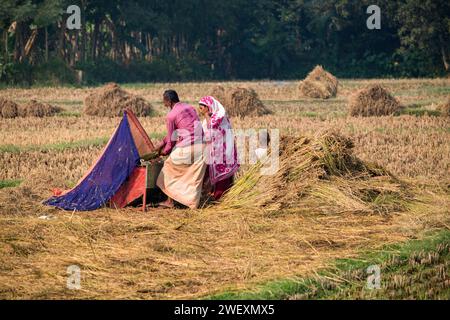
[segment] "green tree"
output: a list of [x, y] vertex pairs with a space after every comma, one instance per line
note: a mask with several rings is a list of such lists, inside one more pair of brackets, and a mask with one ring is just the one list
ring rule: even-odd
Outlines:
[[399, 3], [396, 17], [399, 24], [398, 32], [402, 44], [405, 49], [414, 49], [425, 50], [430, 54], [434, 56], [440, 56], [443, 68], [448, 72], [449, 71], [450, 37], [450, 1], [422, 0], [405, 0]]

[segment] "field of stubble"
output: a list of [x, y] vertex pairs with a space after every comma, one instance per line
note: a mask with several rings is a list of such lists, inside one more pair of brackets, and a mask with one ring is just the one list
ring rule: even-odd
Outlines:
[[[337, 98], [327, 100], [313, 100], [298, 97], [297, 82], [226, 82], [225, 86], [237, 85], [254, 88], [264, 102], [274, 113], [269, 116], [231, 120], [235, 128], [277, 128], [282, 134], [313, 135], [330, 130], [349, 136], [354, 142], [356, 155], [366, 161], [375, 162], [419, 190], [422, 203], [412, 210], [387, 217], [378, 215], [357, 216], [351, 212], [335, 215], [305, 214], [305, 207], [299, 214], [275, 215], [262, 212], [218, 212], [211, 208], [195, 211], [180, 210], [164, 211], [155, 209], [145, 214], [132, 209], [120, 210], [103, 209], [90, 213], [69, 213], [42, 206], [40, 202], [50, 196], [52, 187], [67, 188], [73, 186], [96, 158], [121, 119], [94, 118], [81, 116], [83, 100], [91, 88], [60, 88], [2, 89], [0, 96], [20, 102], [34, 99], [62, 106], [66, 111], [61, 115], [49, 118], [0, 119], [0, 298], [8, 299], [15, 298], [119, 298], [196, 298], [229, 290], [243, 290], [268, 281], [309, 275], [333, 262], [335, 258], [355, 257], [363, 250], [376, 250], [385, 245], [414, 239], [432, 231], [449, 230], [450, 144], [450, 120], [437, 115], [434, 109], [450, 95], [450, 79], [419, 79], [415, 80], [343, 80]], [[406, 108], [403, 115], [392, 117], [354, 118], [347, 116], [346, 106], [349, 94], [369, 83], [380, 83], [393, 92]], [[165, 135], [164, 111], [161, 100], [162, 91], [169, 88], [177, 90], [181, 99], [194, 104], [217, 83], [155, 84], [126, 85], [125, 89], [143, 96], [155, 106], [161, 116], [140, 119], [147, 132], [155, 142]], [[75, 291], [66, 289], [66, 271], [68, 265], [79, 265], [82, 271], [82, 289]], [[45, 214], [50, 220], [39, 219]]]

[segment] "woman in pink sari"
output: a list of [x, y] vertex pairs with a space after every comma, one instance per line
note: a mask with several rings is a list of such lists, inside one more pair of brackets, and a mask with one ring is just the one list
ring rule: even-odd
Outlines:
[[239, 168], [237, 154], [232, 127], [225, 110], [221, 103], [211, 96], [206, 96], [199, 101], [200, 111], [205, 117], [203, 124], [203, 128], [207, 145], [209, 160], [209, 168], [208, 172], [210, 182], [213, 188], [213, 196], [215, 200], [219, 200], [224, 193], [232, 186], [234, 176]]

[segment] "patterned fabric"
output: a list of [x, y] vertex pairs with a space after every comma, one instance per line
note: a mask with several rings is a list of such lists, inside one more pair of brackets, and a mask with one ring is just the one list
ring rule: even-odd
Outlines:
[[209, 174], [211, 182], [213, 185], [220, 181], [230, 178], [236, 173], [239, 168], [237, 153], [231, 123], [222, 104], [212, 96], [205, 96], [199, 102], [199, 104], [207, 106], [211, 115], [209, 122], [205, 119], [203, 122], [203, 128], [209, 154]]
[[214, 192], [213, 194], [214, 200], [219, 201], [224, 194], [232, 187], [234, 181], [234, 177], [229, 177], [229, 178], [222, 180], [216, 183], [214, 187]]

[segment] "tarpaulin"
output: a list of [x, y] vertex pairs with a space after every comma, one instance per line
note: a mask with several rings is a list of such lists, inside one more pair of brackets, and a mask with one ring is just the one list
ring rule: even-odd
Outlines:
[[88, 172], [73, 189], [66, 192], [59, 196], [55, 196], [44, 202], [44, 204], [57, 207], [65, 210], [88, 211], [97, 209], [103, 206], [112, 198], [135, 169], [143, 152], [153, 151], [154, 147], [147, 135], [131, 111], [126, 111], [120, 124], [101, 155]]

